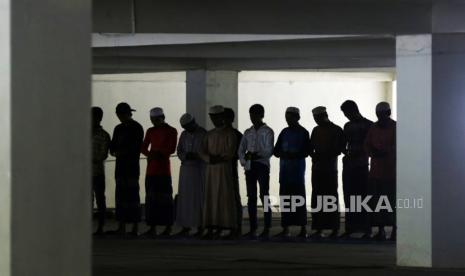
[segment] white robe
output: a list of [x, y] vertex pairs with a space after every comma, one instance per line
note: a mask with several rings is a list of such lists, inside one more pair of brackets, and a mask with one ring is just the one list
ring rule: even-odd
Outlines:
[[[207, 163], [206, 168], [205, 195], [203, 218], [204, 226], [208, 227], [237, 228], [237, 206], [236, 189], [234, 179], [232, 162], [236, 156], [237, 139], [233, 128], [222, 128], [216, 128], [208, 132], [204, 140], [203, 152], [203, 156]], [[220, 156], [224, 161], [219, 163], [213, 164], [209, 162], [211, 155]]]
[[201, 160], [187, 160], [186, 156], [188, 152], [193, 152], [199, 154], [201, 150], [204, 137], [206, 133], [205, 129], [199, 127], [192, 133], [183, 130], [177, 148], [177, 154], [181, 162], [178, 191], [176, 210], [176, 225], [183, 227], [197, 227], [202, 226], [203, 209], [205, 182], [205, 163]]

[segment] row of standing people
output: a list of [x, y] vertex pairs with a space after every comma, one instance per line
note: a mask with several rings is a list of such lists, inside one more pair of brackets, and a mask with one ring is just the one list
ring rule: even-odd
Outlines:
[[[151, 236], [157, 235], [156, 226], [166, 226], [161, 235], [170, 235], [175, 216], [176, 222], [183, 230], [176, 235], [188, 235], [192, 227], [197, 229], [196, 236], [202, 236], [206, 227], [206, 238], [214, 238], [222, 235], [223, 230], [229, 230], [228, 238], [238, 237], [241, 232], [242, 210], [239, 193], [238, 158], [245, 171], [250, 229], [246, 236], [256, 238], [257, 224], [257, 182], [259, 189], [259, 197], [263, 203], [269, 192], [270, 159], [273, 154], [280, 159], [280, 196], [305, 196], [305, 160], [308, 155], [312, 158], [312, 191], [311, 202], [313, 208], [318, 196], [327, 195], [338, 197], [337, 159], [340, 154], [344, 154], [343, 184], [345, 202], [352, 195], [387, 195], [392, 202], [395, 197], [395, 122], [390, 117], [390, 106], [384, 102], [377, 105], [376, 110], [379, 121], [374, 123], [364, 118], [353, 101], [345, 101], [340, 108], [349, 120], [343, 130], [330, 121], [324, 107], [318, 107], [312, 110], [317, 125], [311, 134], [299, 124], [300, 112], [298, 108], [288, 107], [285, 115], [288, 126], [280, 133], [275, 145], [273, 130], [264, 123], [264, 108], [257, 103], [249, 109], [252, 126], [242, 134], [232, 127], [234, 112], [230, 109], [219, 106], [211, 107], [209, 115], [215, 128], [208, 132], [196, 123], [193, 116], [185, 113], [180, 120], [183, 130], [176, 148], [177, 131], [166, 123], [162, 108], [155, 108], [150, 111], [150, 117], [154, 127], [148, 129], [144, 139], [143, 128], [131, 118], [133, 110], [125, 103], [118, 104], [115, 112], [122, 123], [115, 128], [111, 142], [108, 134], [99, 125], [104, 113], [98, 108], [93, 108], [94, 126], [94, 187], [99, 213], [99, 225], [97, 233], [103, 233], [105, 204], [103, 162], [106, 158], [106, 148], [116, 157], [116, 218], [120, 223], [116, 233], [126, 233], [126, 223], [133, 223], [132, 234], [137, 234], [141, 215], [139, 193], [139, 153], [147, 155], [146, 190], [146, 221], [150, 228], [145, 234]], [[396, 224], [392, 214], [373, 215], [363, 212], [346, 214], [346, 237], [355, 232], [363, 232], [365, 237], [370, 235], [372, 225], [380, 227], [376, 238], [385, 238], [384, 226]], [[332, 230], [331, 237], [337, 237], [339, 228], [339, 211], [329, 212], [312, 212], [312, 237], [320, 237], [324, 229]], [[289, 226], [296, 225], [301, 227], [299, 237], [306, 237], [307, 209], [305, 204], [292, 212], [281, 212], [281, 225], [283, 229], [279, 236], [289, 236]], [[176, 211], [174, 207], [169, 158], [176, 150], [181, 163]], [[269, 238], [272, 212], [264, 212], [264, 229], [260, 237]], [[371, 156], [371, 171], [367, 168]]]

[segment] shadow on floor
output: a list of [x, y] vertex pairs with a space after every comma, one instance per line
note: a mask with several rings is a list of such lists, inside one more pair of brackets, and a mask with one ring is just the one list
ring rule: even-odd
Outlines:
[[[395, 266], [395, 244], [390, 242], [356, 241], [304, 241], [292, 239], [287, 241], [275, 240], [267, 242], [245, 240], [225, 241], [218, 240], [212, 241], [189, 239], [160, 239], [120, 238], [111, 236], [102, 238], [94, 239], [93, 250], [93, 276], [184, 275], [240, 275], [282, 275], [286, 276], [309, 275], [376, 275], [465, 275], [465, 270], [440, 270], [401, 268]], [[280, 230], [277, 226], [275, 231]]]

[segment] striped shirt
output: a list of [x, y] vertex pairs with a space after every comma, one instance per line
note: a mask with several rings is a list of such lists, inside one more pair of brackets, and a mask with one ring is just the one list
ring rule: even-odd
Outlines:
[[108, 153], [110, 144], [110, 135], [100, 126], [92, 130], [92, 170], [93, 176], [100, 176], [104, 175], [104, 161], [108, 157]]

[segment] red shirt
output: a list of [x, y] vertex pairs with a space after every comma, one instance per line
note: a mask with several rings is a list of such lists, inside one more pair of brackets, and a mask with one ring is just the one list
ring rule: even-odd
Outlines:
[[[365, 143], [366, 149], [371, 159], [371, 163], [369, 176], [372, 178], [387, 180], [395, 180], [396, 174], [396, 122], [391, 119], [385, 127], [380, 127], [377, 123], [373, 124], [369, 131], [368, 131]], [[380, 151], [384, 153], [384, 155], [380, 157], [374, 154], [375, 151]]]
[[148, 157], [150, 153], [158, 151], [162, 154], [162, 158], [158, 159], [148, 159], [147, 164], [147, 169], [146, 174], [151, 176], [158, 175], [169, 176], [171, 175], [170, 164], [170, 155], [174, 153], [176, 149], [177, 137], [177, 130], [166, 123], [160, 126], [149, 128], [146, 133], [142, 146], [141, 151], [144, 155]]

